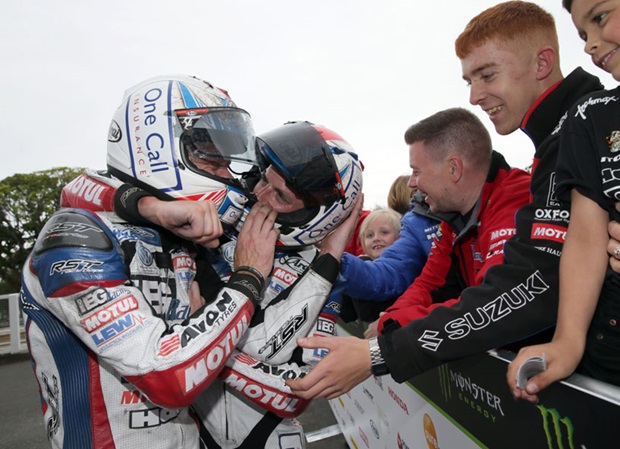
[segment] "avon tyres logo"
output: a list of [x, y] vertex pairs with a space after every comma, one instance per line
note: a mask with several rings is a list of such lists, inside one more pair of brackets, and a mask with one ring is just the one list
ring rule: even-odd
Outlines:
[[574, 430], [572, 422], [569, 417], [561, 417], [558, 411], [554, 408], [549, 409], [541, 405], [536, 406], [540, 411], [543, 422], [543, 426], [547, 440], [547, 445], [548, 449], [574, 449]]

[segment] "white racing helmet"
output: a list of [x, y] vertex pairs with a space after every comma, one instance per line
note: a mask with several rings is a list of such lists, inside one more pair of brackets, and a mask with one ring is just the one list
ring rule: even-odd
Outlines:
[[260, 170], [264, 172], [270, 165], [284, 178], [288, 186], [303, 199], [306, 208], [289, 213], [279, 213], [275, 224], [280, 230], [279, 246], [294, 247], [303, 247], [319, 242], [340, 225], [350, 214], [354, 201], [362, 191], [362, 165], [350, 144], [335, 132], [327, 128], [303, 121], [289, 122], [278, 128], [260, 135], [257, 139], [257, 154]]
[[[142, 188], [162, 199], [201, 200], [213, 200], [220, 208], [220, 216], [225, 223], [233, 223], [238, 219], [246, 199], [238, 179], [219, 176], [198, 167], [200, 160], [229, 165], [238, 175], [256, 165], [255, 136], [249, 114], [236, 106], [226, 92], [198, 78], [182, 75], [157, 77], [145, 81], [127, 90], [121, 104], [114, 114], [108, 133], [107, 162], [109, 172], [120, 180]], [[230, 202], [237, 203], [233, 210], [229, 210]]]

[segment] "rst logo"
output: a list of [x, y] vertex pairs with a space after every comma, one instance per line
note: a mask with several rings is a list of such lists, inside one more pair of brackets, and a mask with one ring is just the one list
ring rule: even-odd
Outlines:
[[269, 340], [264, 346], [259, 349], [259, 354], [264, 354], [268, 349], [272, 349], [266, 357], [267, 361], [272, 358], [289, 342], [290, 342], [299, 330], [308, 320], [308, 306], [305, 305], [300, 315], [295, 316], [288, 320]]
[[91, 268], [99, 266], [103, 264], [103, 262], [99, 261], [86, 260], [82, 259], [72, 259], [55, 262], [51, 265], [50, 270], [50, 275], [57, 273], [61, 274], [75, 272], [80, 272], [101, 271], [99, 270], [94, 270]]
[[100, 234], [105, 232], [103, 230], [96, 226], [84, 223], [75, 222], [71, 222], [67, 222], [57, 223], [49, 228], [47, 234], [51, 234], [67, 232], [85, 233], [90, 232], [96, 233]]

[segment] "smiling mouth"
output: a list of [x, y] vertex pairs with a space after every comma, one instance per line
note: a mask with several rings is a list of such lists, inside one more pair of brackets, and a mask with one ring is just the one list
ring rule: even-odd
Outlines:
[[608, 53], [602, 58], [599, 60], [597, 65], [603, 69], [606, 69], [606, 66], [609, 61], [614, 54], [616, 53], [617, 49], [614, 49], [614, 50]]
[[502, 110], [503, 110], [503, 106], [496, 106], [496, 107], [483, 111], [485, 112], [490, 116], [488, 117], [492, 117]]

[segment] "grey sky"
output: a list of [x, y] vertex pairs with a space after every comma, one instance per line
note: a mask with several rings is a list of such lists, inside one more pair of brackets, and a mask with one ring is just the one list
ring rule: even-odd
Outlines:
[[[0, 125], [4, 161], [0, 167], [0, 180], [15, 173], [27, 173], [59, 166], [104, 168], [108, 123], [126, 88], [151, 76], [181, 73], [195, 75], [227, 90], [239, 106], [251, 112], [257, 133], [264, 132], [289, 120], [309, 120], [336, 130], [354, 146], [365, 165], [366, 206], [384, 205], [389, 185], [398, 175], [409, 174], [407, 149], [401, 136], [409, 125], [441, 109], [460, 105], [476, 112], [490, 129], [495, 148], [503, 153], [512, 165], [523, 167], [530, 164], [534, 148], [521, 131], [505, 138], [496, 135], [487, 117], [468, 103], [468, 91], [452, 44], [471, 17], [497, 2], [482, 0], [407, 1], [385, 0], [268, 0], [260, 2], [249, 0], [188, 0], [181, 2], [157, 0], [111, 0], [100, 2], [32, 0], [28, 2], [4, 2], [0, 19], [0, 93], [2, 104]], [[617, 85], [610, 76], [593, 67], [560, 0], [538, 0], [539, 4], [556, 16], [561, 43], [561, 58], [564, 75], [578, 65], [601, 77], [607, 88]]]

